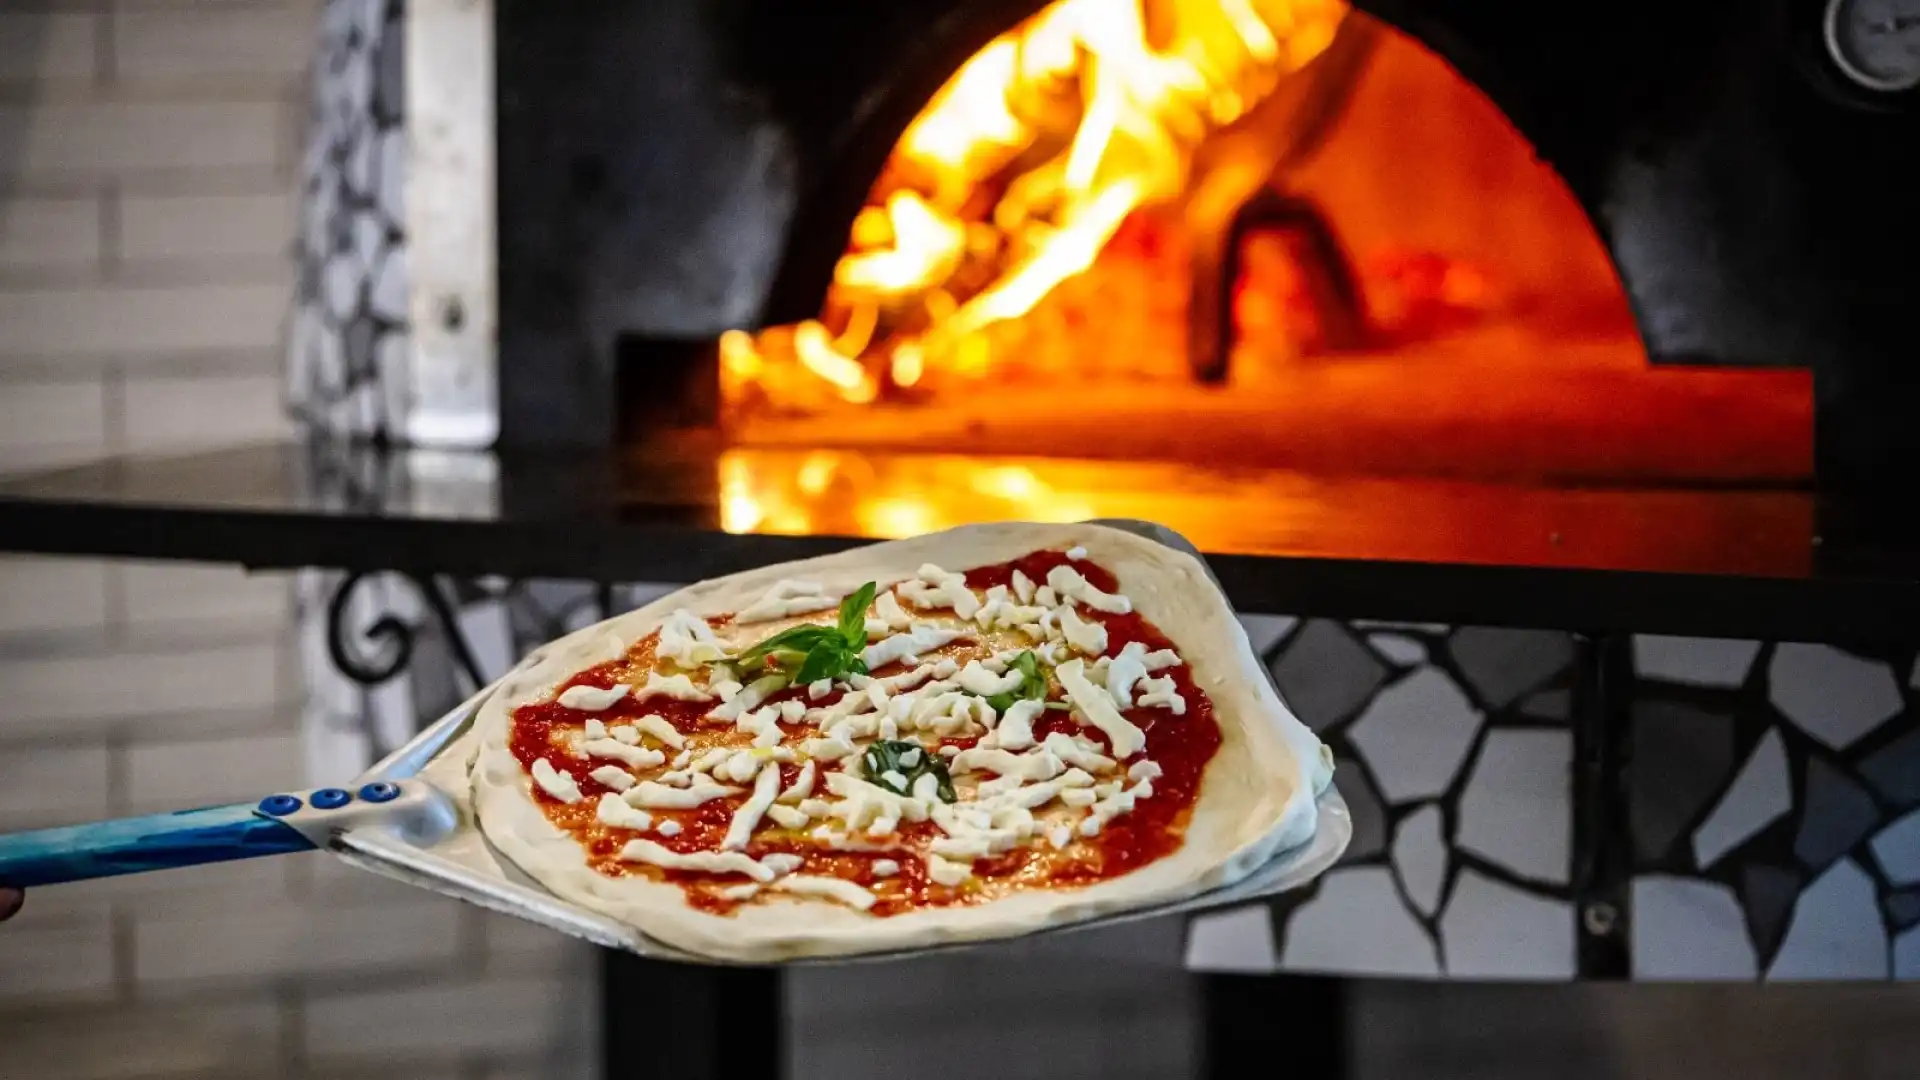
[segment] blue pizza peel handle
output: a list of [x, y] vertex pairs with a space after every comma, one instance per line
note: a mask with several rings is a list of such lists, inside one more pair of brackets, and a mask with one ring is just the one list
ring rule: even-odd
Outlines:
[[0, 885], [24, 888], [314, 849], [314, 843], [290, 825], [260, 813], [255, 804], [247, 803], [112, 820], [0, 836]]
[[243, 803], [0, 835], [0, 886], [23, 888], [317, 849], [338, 831], [370, 825], [390, 825], [423, 839], [451, 830], [458, 815], [445, 795], [417, 780], [367, 782], [356, 790], [329, 788], [270, 796], [255, 803]]

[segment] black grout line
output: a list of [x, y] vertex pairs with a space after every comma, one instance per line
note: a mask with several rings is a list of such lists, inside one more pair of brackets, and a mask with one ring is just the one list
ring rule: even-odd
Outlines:
[[304, 1072], [306, 1065], [306, 1028], [305, 995], [296, 985], [290, 983], [280, 988], [276, 996], [281, 1023], [279, 1056], [284, 1067], [297, 1074]]
[[105, 441], [110, 455], [124, 454], [127, 448], [126, 415], [126, 375], [124, 363], [111, 363], [102, 371]]
[[484, 975], [491, 959], [487, 943], [485, 922], [490, 917], [498, 917], [476, 905], [462, 904], [459, 910], [459, 922], [457, 928], [456, 953], [458, 966], [464, 971], [476, 975]]
[[129, 764], [128, 760], [129, 740], [124, 730], [109, 731], [105, 737], [108, 759], [107, 792], [109, 812], [115, 816], [127, 815], [130, 798]]
[[116, 902], [111, 910], [112, 951], [116, 1001], [124, 1004], [136, 1001], [138, 984], [135, 916], [129, 911], [123, 910], [121, 904]]
[[95, 48], [94, 87], [105, 90], [113, 88], [118, 82], [118, 61], [116, 43], [116, 4], [107, 4], [95, 24], [94, 44]]

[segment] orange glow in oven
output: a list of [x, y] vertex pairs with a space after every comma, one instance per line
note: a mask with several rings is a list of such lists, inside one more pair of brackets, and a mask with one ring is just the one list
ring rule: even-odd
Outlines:
[[[1240, 497], [1235, 470], [1283, 469], [1318, 476], [1415, 476], [1530, 484], [1791, 484], [1811, 475], [1811, 387], [1805, 371], [1655, 368], [1645, 360], [1622, 289], [1592, 225], [1554, 172], [1477, 89], [1421, 45], [1337, 0], [1058, 0], [996, 38], [960, 67], [899, 136], [850, 232], [816, 319], [725, 336], [720, 343], [721, 420], [723, 516], [728, 529], [813, 529], [828, 489], [853, 502], [834, 526], [890, 537], [953, 524], [959, 487], [974, 510], [960, 516], [1067, 520], [1114, 508], [1087, 488], [1050, 488], [1031, 467], [987, 464], [985, 458], [1195, 465]], [[899, 472], [882, 485], [860, 483], [861, 451], [929, 455], [923, 492]], [[1220, 344], [1216, 368], [1202, 363], [1210, 333]], [[1140, 516], [1178, 497], [1176, 480]]]

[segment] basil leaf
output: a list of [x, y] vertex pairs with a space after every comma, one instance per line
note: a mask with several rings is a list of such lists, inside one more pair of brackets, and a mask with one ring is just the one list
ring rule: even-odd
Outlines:
[[[930, 774], [936, 778], [936, 794], [944, 802], [952, 803], [958, 800], [946, 762], [935, 753], [913, 742], [901, 741], [875, 741], [862, 754], [863, 772], [871, 783], [903, 796], [911, 796], [913, 786], [920, 776]], [[910, 767], [902, 765], [901, 758], [913, 751], [919, 752], [914, 765]], [[889, 771], [903, 778], [904, 786], [896, 784], [884, 777]]]
[[848, 659], [844, 642], [837, 640], [822, 640], [809, 651], [792, 678], [794, 684], [803, 686], [823, 678], [835, 677], [844, 670]]
[[934, 775], [936, 779], [936, 793], [941, 801], [951, 804], [957, 802], [957, 794], [953, 786], [946, 760], [928, 752], [926, 756], [926, 766], [922, 771]]
[[1022, 677], [1019, 686], [1014, 690], [988, 696], [984, 699], [998, 712], [1002, 713], [1019, 700], [1044, 701], [1048, 685], [1046, 677], [1041, 673], [1039, 659], [1031, 650], [1022, 652], [1008, 665], [1011, 669], [1019, 672]]
[[865, 617], [877, 594], [877, 584], [869, 581], [842, 601], [839, 611], [839, 632], [850, 648], [858, 650], [866, 645]]
[[[862, 771], [869, 781], [890, 791], [903, 796], [910, 794], [911, 779], [907, 770], [902, 768], [899, 761], [900, 756], [910, 748], [915, 748], [916, 744], [900, 742], [877, 741], [867, 747], [862, 756]], [[904, 779], [897, 784], [885, 776], [890, 772], [900, 776]]]
[[1028, 649], [1015, 657], [1010, 666], [1021, 672], [1028, 683], [1039, 681], [1044, 688], [1044, 681], [1039, 670], [1039, 663], [1037, 655]]
[[800, 625], [775, 634], [743, 652], [734, 658], [736, 663], [749, 664], [776, 652], [809, 653], [817, 644], [830, 639], [837, 639], [839, 635], [831, 628], [813, 625]]

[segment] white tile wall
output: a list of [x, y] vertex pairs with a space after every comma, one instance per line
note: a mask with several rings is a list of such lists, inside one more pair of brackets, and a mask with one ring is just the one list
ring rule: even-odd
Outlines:
[[0, 325], [8, 329], [0, 339], [0, 364], [11, 358], [53, 358], [73, 354], [108, 357], [140, 367], [145, 360], [165, 360], [185, 354], [240, 351], [267, 352], [277, 345], [290, 291], [284, 283], [267, 284], [214, 284], [167, 286], [90, 286], [74, 288], [0, 291]]
[[243, 624], [247, 626], [283, 625], [291, 613], [291, 590], [285, 574], [251, 574], [237, 567], [145, 562], [125, 562], [116, 565], [122, 617], [130, 628], [165, 633], [177, 629], [180, 623]]
[[57, 1078], [64, 1080], [131, 1080], [155, 1077], [260, 1076], [286, 1075], [269, 1065], [281, 1055], [288, 1019], [269, 997], [204, 1004], [146, 1005], [0, 1016], [0, 1079]]
[[108, 449], [107, 390], [100, 376], [57, 381], [4, 381], [0, 395], [0, 474], [64, 466], [97, 457]]
[[[24, 198], [0, 204], [0, 272], [39, 269], [69, 270], [93, 268], [100, 262], [103, 249], [102, 200], [92, 197]], [[5, 33], [4, 20], [0, 18], [0, 41]]]
[[99, 37], [100, 19], [92, 14], [55, 14], [43, 13], [0, 13], [0, 83], [28, 83], [43, 86], [90, 81], [97, 72], [96, 44]]
[[26, 829], [71, 824], [107, 817], [114, 813], [111, 789], [111, 752], [104, 740], [78, 745], [58, 743], [0, 742], [0, 829]]
[[[291, 293], [292, 163], [298, 160], [310, 31], [322, 0], [56, 0], [0, 10], [0, 474], [64, 465], [114, 452], [173, 451], [283, 435], [279, 335]], [[314, 1080], [368, 1075], [371, 1065], [421, 1080], [590, 1076], [593, 957], [589, 947], [348, 868], [317, 853], [253, 860], [34, 890], [22, 915], [0, 927], [0, 1080], [105, 1080], [267, 1077]], [[172, 564], [0, 557], [0, 831], [255, 797], [276, 788], [342, 779], [310, 773], [289, 652], [289, 577]]]
[[279, 125], [285, 121], [278, 101], [106, 101], [0, 105], [0, 144], [9, 147], [8, 169], [16, 176], [33, 180], [95, 178], [154, 170], [273, 167], [279, 162]]
[[272, 374], [219, 377], [129, 378], [125, 388], [124, 451], [131, 453], [177, 453], [197, 449], [281, 440], [291, 436], [292, 424], [278, 409], [283, 399], [284, 379]]
[[312, 18], [309, 4], [251, 0], [247, 2], [125, 11], [113, 20], [113, 49], [119, 77], [129, 80], [175, 80], [197, 82], [223, 76], [253, 76], [273, 80], [306, 64]]
[[20, 632], [104, 628], [108, 618], [109, 569], [97, 561], [59, 558], [14, 556], [0, 559], [0, 634], [14, 635]]
[[520, 1053], [548, 1038], [552, 1031], [580, 1024], [595, 1006], [590, 985], [554, 979], [502, 977], [411, 987], [313, 995], [306, 1007], [306, 1047], [311, 1056], [426, 1056], [450, 1054]]
[[123, 772], [127, 813], [148, 813], [223, 802], [255, 799], [278, 790], [304, 787], [300, 737], [295, 731], [233, 738], [131, 743], [125, 750]]
[[[285, 190], [251, 194], [127, 196], [120, 201], [120, 258], [129, 261], [172, 259], [206, 260], [249, 256], [281, 258], [290, 246], [286, 235], [292, 218], [292, 203]], [[0, 253], [4, 253], [5, 236], [0, 234]]]
[[270, 712], [285, 701], [290, 690], [280, 677], [281, 647], [266, 643], [206, 648], [0, 660], [0, 683], [9, 691], [0, 698], [0, 738], [12, 733], [77, 732], [120, 727], [132, 719], [197, 713]]
[[459, 923], [447, 906], [429, 895], [376, 906], [325, 903], [281, 906], [259, 905], [249, 910], [220, 912], [170, 911], [139, 920], [134, 933], [133, 974], [141, 983], [196, 979], [250, 980], [267, 971], [281, 977], [349, 974], [373, 978], [396, 969], [432, 969], [449, 966], [459, 951]]
[[115, 934], [111, 909], [85, 903], [75, 906], [42, 897], [39, 902], [30, 901], [18, 916], [9, 921], [0, 940], [0, 1010], [32, 1004], [109, 1001], [116, 996]]

